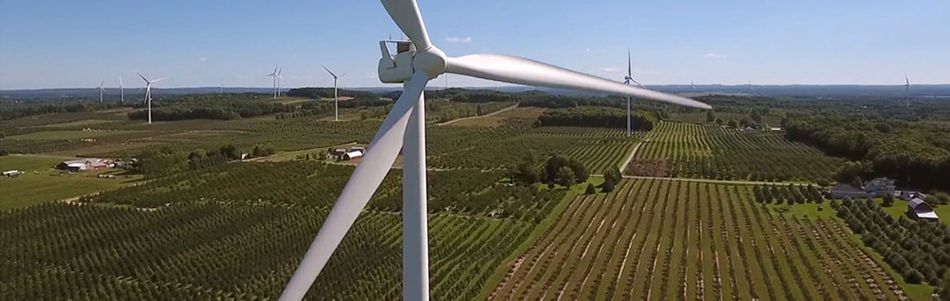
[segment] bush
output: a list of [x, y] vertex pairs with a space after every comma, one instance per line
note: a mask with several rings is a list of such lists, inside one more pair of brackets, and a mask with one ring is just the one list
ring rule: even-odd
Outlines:
[[885, 193], [883, 196], [883, 200], [882, 205], [884, 207], [892, 207], [894, 204], [894, 197], [893, 195], [889, 193]]
[[596, 191], [593, 184], [592, 183], [588, 183], [585, 193], [586, 194], [590, 195], [591, 194], [595, 194], [596, 192]]
[[612, 182], [606, 182], [602, 184], [601, 188], [602, 192], [610, 192], [614, 190], [615, 186]]

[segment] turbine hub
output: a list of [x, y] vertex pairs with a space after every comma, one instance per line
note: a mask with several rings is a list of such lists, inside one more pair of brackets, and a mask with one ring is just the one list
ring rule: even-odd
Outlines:
[[431, 79], [435, 78], [445, 72], [446, 68], [446, 54], [441, 50], [434, 46], [416, 53], [413, 59], [413, 69], [416, 71], [424, 71], [429, 77]]

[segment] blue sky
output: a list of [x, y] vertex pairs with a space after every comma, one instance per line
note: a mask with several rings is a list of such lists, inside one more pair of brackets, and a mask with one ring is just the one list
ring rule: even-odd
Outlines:
[[[488, 52], [522, 56], [621, 81], [628, 46], [632, 51], [636, 76], [647, 84], [712, 84], [900, 84], [906, 71], [914, 84], [950, 83], [950, 0], [879, 1], [746, 1], [740, 0], [702, 1], [418, 0], [432, 40], [450, 55]], [[375, 75], [379, 39], [402, 36], [377, 0], [196, 1], [180, 0], [145, 1], [91, 0], [86, 1], [0, 0], [0, 89], [76, 87], [96, 87], [100, 79], [114, 87], [121, 75], [129, 88], [143, 85], [134, 72], [140, 71], [154, 77], [170, 77], [162, 87], [229, 86], [270, 86], [270, 80], [264, 77], [277, 63], [284, 67], [284, 87], [327, 85], [332, 83], [319, 64], [348, 73], [341, 84], [352, 87], [383, 86]], [[489, 86], [498, 84], [450, 75], [449, 86]], [[429, 85], [445, 85], [441, 78]]]

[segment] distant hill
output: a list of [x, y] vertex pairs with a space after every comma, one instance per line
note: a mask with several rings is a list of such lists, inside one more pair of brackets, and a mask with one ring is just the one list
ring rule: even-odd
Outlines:
[[[647, 88], [670, 93], [697, 94], [734, 94], [779, 97], [826, 97], [869, 96], [888, 97], [903, 96], [905, 92], [903, 85], [741, 85], [648, 85]], [[66, 99], [89, 98], [97, 97], [99, 91], [95, 88], [65, 88], [61, 89], [12, 90], [0, 90], [0, 100], [23, 100], [61, 98]], [[585, 95], [594, 96], [603, 94], [590, 92], [560, 89], [536, 88], [521, 86], [501, 86], [499, 87], [466, 87], [465, 89], [491, 90], [516, 93], [534, 90], [550, 94], [580, 96]], [[912, 85], [910, 91], [910, 97], [950, 98], [950, 84], [938, 85]], [[197, 87], [195, 88], [160, 88], [155, 90], [157, 95], [202, 94], [220, 92], [218, 87]], [[224, 93], [272, 93], [272, 88], [234, 87], [223, 88]], [[381, 94], [402, 90], [400, 86], [388, 87], [369, 87], [347, 88], [351, 90], [364, 91]], [[127, 88], [125, 92], [127, 98], [141, 97], [145, 90], [141, 88]], [[106, 95], [118, 95], [118, 88], [108, 88]], [[441, 87], [429, 87], [428, 90], [441, 90]], [[281, 91], [286, 91], [291, 88], [285, 88]]]

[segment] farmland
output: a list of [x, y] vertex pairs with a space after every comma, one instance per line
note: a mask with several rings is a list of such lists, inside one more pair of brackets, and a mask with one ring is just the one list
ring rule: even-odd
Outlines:
[[433, 143], [429, 145], [431, 166], [445, 168], [477, 168], [486, 169], [501, 168], [524, 159], [531, 154], [541, 158], [551, 155], [558, 154], [577, 159], [586, 165], [595, 174], [602, 173], [606, 168], [619, 166], [635, 145], [636, 137], [628, 138], [623, 130], [596, 128], [568, 127], [532, 127], [516, 124], [508, 124], [500, 127], [459, 127], [453, 126], [437, 127], [430, 130]]
[[638, 180], [623, 182], [614, 193], [577, 196], [549, 233], [511, 265], [504, 278], [491, 293], [492, 299], [683, 299], [740, 299], [844, 300], [885, 298], [894, 300], [905, 294], [881, 263], [851, 239], [846, 225], [836, 220], [792, 218], [770, 212], [755, 203], [751, 186], [711, 184], [670, 180]]
[[782, 135], [760, 131], [747, 131], [720, 127], [668, 122], [664, 122], [646, 136], [628, 172], [637, 175], [718, 179], [763, 180], [781, 181], [827, 179], [844, 160], [824, 155], [815, 148], [786, 140]]
[[[276, 296], [318, 228], [352, 168], [308, 162], [234, 163], [199, 172], [189, 172], [81, 199], [75, 205], [54, 203], [0, 213], [0, 227], [4, 227], [5, 239], [17, 242], [1, 246], [0, 299], [91, 298], [155, 298], [162, 296], [190, 299], [206, 294], [220, 298], [250, 298]], [[433, 295], [445, 298], [468, 299], [481, 292], [484, 281], [507, 255], [531, 233], [539, 220], [561, 201], [564, 191], [543, 191], [497, 184], [500, 175], [473, 171], [433, 172], [430, 206], [430, 248], [433, 280]], [[398, 173], [392, 173], [378, 194], [312, 289], [323, 299], [392, 299], [400, 296], [399, 252], [401, 248], [400, 189]], [[504, 214], [488, 219], [487, 212], [498, 209]]]
[[[534, 94], [519, 103], [516, 94], [495, 93], [484, 103], [477, 94], [449, 89], [428, 106], [427, 141], [431, 294], [433, 299], [702, 300], [813, 300], [928, 299], [947, 269], [939, 228], [905, 222], [906, 201], [897, 200], [893, 207], [879, 207], [881, 200], [856, 205], [826, 200], [818, 183], [835, 179], [846, 159], [827, 155], [821, 145], [790, 140], [786, 132], [762, 130], [823, 104], [763, 101], [720, 96], [710, 99], [723, 105], [711, 114], [644, 104], [636, 111], [646, 130], [627, 135], [620, 98], [582, 98], [567, 105]], [[279, 294], [357, 163], [324, 160], [327, 147], [366, 146], [389, 108], [389, 101], [363, 97], [341, 108], [341, 121], [334, 121], [325, 101], [296, 98], [277, 99], [285, 112], [224, 120], [190, 119], [147, 123], [127, 119], [132, 108], [42, 114], [0, 121], [0, 149], [14, 154], [0, 157], [0, 168], [28, 171], [17, 178], [0, 177], [0, 299], [272, 299]], [[400, 298], [402, 171], [391, 170], [310, 291], [309, 299], [344, 300], [387, 300]], [[581, 162], [592, 177], [571, 187], [522, 181], [520, 170], [547, 172], [545, 160], [556, 155]], [[99, 179], [96, 172], [65, 174], [50, 169], [57, 162], [78, 156], [140, 159], [131, 169], [107, 171], [116, 179]], [[929, 129], [922, 138], [942, 146], [944, 121], [929, 120], [912, 126]], [[616, 168], [633, 155], [625, 177], [607, 193], [605, 171]], [[258, 146], [276, 151], [244, 160], [239, 157]], [[892, 122], [893, 135], [914, 131], [910, 123]], [[754, 127], [729, 126], [727, 121], [754, 120]], [[940, 216], [950, 216], [945, 205], [935, 207]], [[864, 121], [860, 130], [878, 131]], [[231, 146], [233, 156], [217, 158]], [[909, 244], [903, 236], [923, 242]]]
[[[0, 248], [0, 300], [68, 299], [199, 299], [203, 298], [244, 299], [272, 298], [278, 295], [326, 214], [324, 209], [313, 207], [291, 208], [269, 205], [239, 206], [206, 203], [175, 206], [152, 211], [115, 207], [48, 204], [0, 214], [6, 242]], [[430, 251], [433, 281], [433, 296], [463, 300], [478, 293], [482, 281], [493, 269], [532, 229], [531, 223], [521, 221], [436, 215], [430, 218]], [[311, 290], [311, 296], [328, 299], [353, 299], [370, 300], [395, 299], [401, 295], [400, 276], [401, 222], [399, 214], [368, 212], [360, 218]]]
[[57, 163], [70, 158], [53, 156], [26, 155], [0, 156], [0, 170], [20, 170], [25, 173], [15, 178], [0, 177], [0, 206], [0, 210], [14, 208], [26, 207], [38, 203], [60, 200], [132, 184], [139, 180], [142, 176], [119, 175], [115, 178], [108, 179], [96, 178], [102, 172], [93, 172], [85, 174], [70, 174], [52, 169]]

